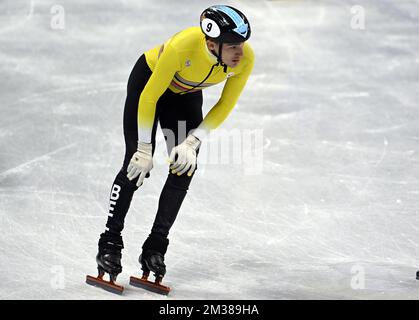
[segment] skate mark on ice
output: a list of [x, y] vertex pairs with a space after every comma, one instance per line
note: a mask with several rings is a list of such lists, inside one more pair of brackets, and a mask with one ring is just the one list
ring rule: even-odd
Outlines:
[[124, 82], [117, 82], [107, 83], [100, 85], [95, 84], [90, 81], [85, 85], [68, 86], [64, 88], [60, 88], [33, 94], [19, 99], [19, 102], [33, 102], [34, 99], [41, 98], [48, 95], [66, 93], [71, 93], [75, 92], [84, 91], [88, 94], [100, 93], [101, 92], [120, 91], [124, 89]]
[[31, 20], [34, 12], [34, 0], [30, 0], [30, 6], [28, 14], [22, 19], [14, 19], [15, 21], [19, 21], [6, 27], [0, 29], [0, 34], [3, 34], [8, 32], [13, 31], [23, 26], [30, 20]]
[[43, 161], [49, 160], [51, 156], [60, 152], [63, 151], [70, 149], [77, 145], [77, 143], [72, 143], [72, 144], [62, 147], [50, 152], [19, 165], [13, 168], [7, 170], [0, 173], [0, 182], [4, 177], [5, 179], [8, 175], [17, 173], [21, 172], [28, 167], [29, 167], [33, 164], [38, 162]]
[[64, 212], [45, 211], [44, 212], [44, 213], [52, 215], [61, 216], [71, 217], [75, 218], [90, 219], [103, 219], [103, 215], [88, 215], [82, 214], [84, 215], [72, 214]]

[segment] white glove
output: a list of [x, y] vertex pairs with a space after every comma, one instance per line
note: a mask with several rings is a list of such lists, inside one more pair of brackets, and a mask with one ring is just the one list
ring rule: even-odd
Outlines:
[[153, 168], [152, 149], [152, 144], [150, 143], [138, 142], [137, 152], [135, 152], [131, 159], [127, 169], [127, 176], [129, 180], [133, 180], [139, 175], [138, 180], [136, 184], [139, 188], [141, 186], [146, 175]]
[[[199, 139], [192, 135], [189, 135], [182, 143], [172, 149], [169, 160], [171, 164], [170, 168], [173, 174], [177, 173], [179, 176], [188, 171], [188, 176], [192, 175], [196, 167], [197, 158], [196, 151], [201, 143]], [[177, 154], [176, 162], [175, 160]]]

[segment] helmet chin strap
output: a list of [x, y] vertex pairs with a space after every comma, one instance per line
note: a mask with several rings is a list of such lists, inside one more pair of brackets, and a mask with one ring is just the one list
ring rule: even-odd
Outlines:
[[219, 42], [219, 54], [218, 54], [213, 50], [211, 50], [211, 52], [217, 59], [218, 64], [220, 64], [224, 68], [223, 70], [225, 74], [227, 71], [227, 66], [222, 60], [222, 47], [223, 43], [221, 42]]

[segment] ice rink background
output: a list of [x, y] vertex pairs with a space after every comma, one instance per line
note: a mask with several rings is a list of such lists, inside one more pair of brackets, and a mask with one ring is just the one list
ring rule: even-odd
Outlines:
[[[151, 227], [166, 174], [163, 137], [160, 133], [153, 175], [135, 195], [124, 231], [123, 271], [117, 281], [126, 287], [124, 296], [120, 297], [85, 284], [85, 274], [96, 274], [97, 240], [105, 225], [110, 187], [123, 159], [122, 113], [127, 79], [133, 65], [142, 52], [162, 42], [179, 30], [197, 24], [200, 12], [214, 1], [81, 1], [1, 0], [0, 5], [0, 241], [1, 299], [419, 299], [419, 282], [414, 278], [419, 262], [419, 147], [419, 0], [364, 0], [224, 1], [244, 11], [251, 22], [253, 31], [251, 41], [257, 57], [254, 71], [238, 104], [222, 128], [263, 129], [263, 171], [251, 176], [245, 169], [247, 164], [212, 165], [201, 164], [170, 236], [171, 243], [166, 258], [168, 272], [164, 282], [174, 289], [168, 298], [128, 286], [129, 276], [139, 272], [137, 260], [140, 248]], [[365, 29], [351, 28], [356, 11], [359, 3], [365, 11]], [[216, 102], [220, 87], [205, 90], [205, 112]], [[56, 29], [55, 19], [62, 8], [65, 14], [65, 29]]]

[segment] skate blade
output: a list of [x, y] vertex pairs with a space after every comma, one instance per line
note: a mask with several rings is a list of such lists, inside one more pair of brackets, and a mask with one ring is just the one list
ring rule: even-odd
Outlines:
[[99, 287], [107, 291], [118, 294], [122, 294], [124, 289], [124, 287], [108, 281], [91, 276], [87, 275], [86, 278], [86, 283], [93, 286]]
[[132, 276], [130, 278], [130, 285], [148, 290], [159, 294], [168, 295], [171, 289], [169, 287], [146, 280]]

